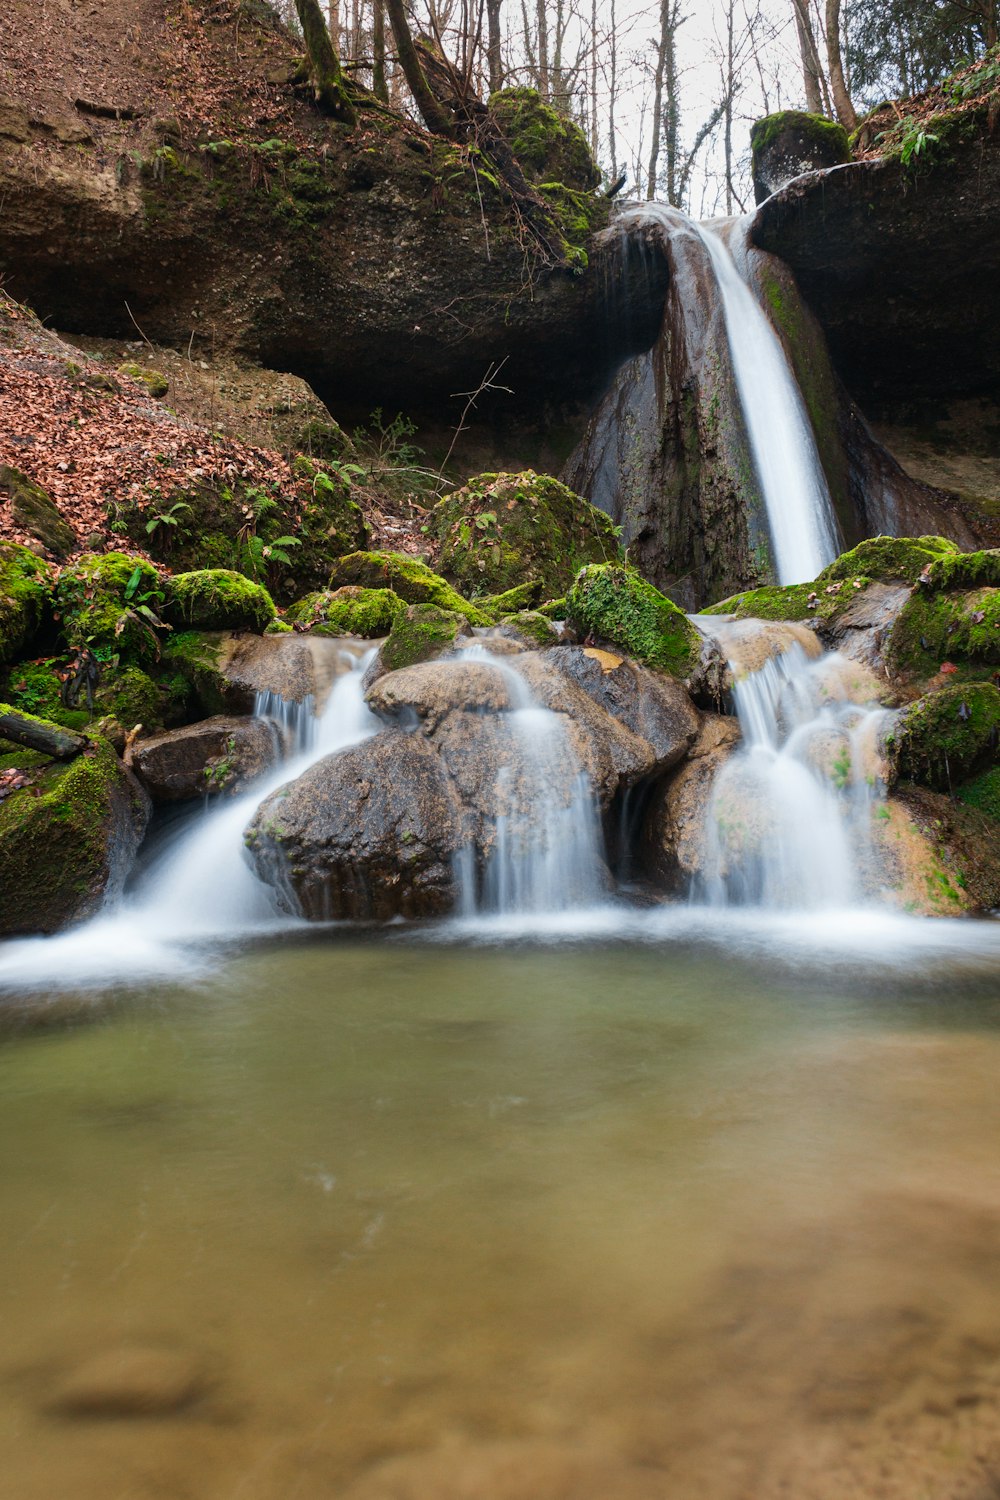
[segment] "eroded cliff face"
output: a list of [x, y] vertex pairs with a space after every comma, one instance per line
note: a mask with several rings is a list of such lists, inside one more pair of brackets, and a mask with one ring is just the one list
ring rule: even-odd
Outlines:
[[295, 44], [258, 6], [122, 0], [113, 16], [68, 11], [41, 23], [35, 6], [13, 0], [0, 70], [0, 261], [9, 291], [66, 332], [133, 337], [136, 324], [153, 340], [209, 355], [224, 350], [302, 375], [329, 401], [366, 408], [382, 402], [418, 412], [479, 383], [491, 364], [507, 359], [504, 382], [521, 408], [553, 393], [566, 403], [595, 389], [603, 362], [614, 362], [655, 336], [658, 296], [619, 326], [639, 344], [608, 343], [599, 305], [601, 278], [587, 263], [585, 243], [605, 211], [593, 190], [569, 183], [554, 197], [567, 247], [566, 264], [548, 265], [498, 180], [466, 151], [384, 111], [364, 110], [354, 131], [325, 119], [291, 86]]

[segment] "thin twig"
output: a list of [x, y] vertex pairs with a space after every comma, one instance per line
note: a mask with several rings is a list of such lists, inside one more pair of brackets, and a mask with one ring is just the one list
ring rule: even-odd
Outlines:
[[138, 324], [126, 299], [124, 305], [133, 324], [142, 339], [148, 347], [155, 350], [155, 346], [148, 338]]
[[513, 394], [512, 388], [496, 385], [496, 380], [510, 356], [506, 356], [498, 365], [492, 362], [477, 388], [471, 392], [453, 393], [453, 399], [467, 397], [459, 423], [455, 430], [451, 444], [438, 472], [438, 484], [443, 481], [444, 474], [458, 440], [465, 428], [466, 420], [470, 410], [474, 408], [478, 398], [485, 390], [493, 390]]

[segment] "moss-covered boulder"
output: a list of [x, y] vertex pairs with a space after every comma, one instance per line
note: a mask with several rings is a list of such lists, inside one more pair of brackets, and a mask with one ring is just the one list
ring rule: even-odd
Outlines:
[[993, 665], [1000, 663], [1000, 588], [978, 588], [967, 592], [939, 593], [920, 586], [910, 597], [894, 622], [887, 643], [887, 658], [896, 672], [926, 676], [937, 672], [945, 662]]
[[1000, 765], [991, 768], [957, 788], [956, 794], [961, 802], [986, 814], [1000, 823]]
[[751, 131], [751, 165], [756, 203], [760, 204], [790, 181], [806, 172], [842, 164], [852, 160], [848, 135], [841, 125], [825, 117], [795, 110], [786, 110], [771, 114], [755, 122]]
[[706, 615], [731, 615], [739, 619], [749, 618], [775, 621], [826, 620], [834, 619], [848, 607], [859, 591], [866, 587], [869, 580], [859, 579], [822, 586], [818, 582], [786, 586], [768, 585], [733, 596], [703, 610]]
[[497, 594], [476, 598], [476, 606], [486, 615], [495, 620], [522, 610], [533, 609], [538, 605], [543, 596], [541, 582], [530, 580]]
[[275, 606], [267, 590], [235, 571], [224, 569], [206, 569], [173, 576], [167, 582], [165, 592], [164, 617], [172, 625], [204, 630], [250, 630], [261, 634], [275, 617]]
[[559, 643], [560, 636], [548, 618], [535, 610], [523, 610], [503, 617], [502, 628], [504, 632], [514, 632], [519, 637], [537, 647], [548, 647]]
[[527, 87], [515, 87], [497, 91], [490, 98], [490, 108], [528, 180], [534, 183], [559, 183], [576, 190], [592, 190], [600, 184], [601, 176], [584, 133], [574, 121], [541, 100], [538, 90]]
[[149, 820], [149, 801], [106, 741], [97, 738], [91, 748], [68, 765], [38, 766], [33, 785], [0, 801], [0, 868], [3, 872], [3, 900], [0, 904], [0, 936], [51, 932], [94, 915], [104, 902], [121, 892]]
[[403, 599], [391, 589], [370, 589], [349, 585], [333, 591], [322, 591], [311, 594], [289, 607], [286, 618], [301, 628], [307, 628], [314, 634], [328, 636], [350, 636], [374, 638], [388, 635], [396, 618], [405, 612], [407, 607]]
[[160, 653], [159, 613], [164, 597], [160, 573], [148, 560], [119, 552], [85, 554], [60, 573], [54, 596], [55, 610], [68, 646], [75, 650], [88, 645], [93, 651], [141, 661], [156, 659]]
[[64, 519], [46, 490], [15, 467], [0, 465], [0, 489], [10, 495], [14, 523], [24, 532], [40, 541], [45, 548], [59, 559], [67, 556], [77, 545], [75, 533]]
[[164, 644], [160, 667], [161, 672], [171, 674], [185, 684], [205, 715], [219, 715], [230, 711], [229, 685], [223, 670], [229, 654], [229, 639], [223, 632], [175, 631]]
[[886, 741], [896, 777], [917, 781], [936, 790], [948, 791], [974, 774], [998, 763], [1000, 740], [1000, 691], [990, 683], [970, 682], [946, 687], [920, 698], [901, 714]]
[[92, 707], [82, 691], [74, 703], [64, 703], [62, 693], [65, 660], [61, 658], [47, 657], [15, 664], [2, 682], [2, 697], [20, 711], [37, 715], [65, 728], [83, 730], [103, 719], [111, 719], [127, 730], [140, 723], [150, 733], [170, 718], [171, 689], [157, 683], [143, 669], [130, 665], [105, 665], [92, 692]]
[[126, 363], [118, 366], [118, 373], [126, 375], [144, 387], [150, 396], [156, 399], [161, 399], [166, 396], [169, 390], [169, 380], [163, 373], [155, 369], [144, 367], [134, 363]]
[[927, 567], [959, 553], [956, 545], [948, 539], [938, 536], [924, 536], [916, 538], [899, 538], [880, 536], [864, 540], [854, 548], [842, 554], [818, 575], [817, 585], [859, 577], [889, 581], [915, 582]]
[[29, 549], [16, 544], [0, 542], [0, 666], [15, 659], [30, 643], [42, 622], [51, 599], [52, 581], [50, 568]]
[[[621, 551], [612, 520], [555, 479], [529, 470], [518, 473], [481, 474], [469, 480], [464, 487], [441, 500], [431, 513], [427, 529], [439, 546], [439, 564], [443, 575], [467, 596], [494, 595], [531, 583], [539, 585], [541, 598], [563, 594], [581, 568], [589, 563], [611, 563], [621, 561]], [[497, 599], [490, 598], [490, 609], [497, 610]]]
[[457, 638], [468, 630], [468, 620], [464, 615], [429, 604], [416, 604], [410, 606], [394, 620], [390, 633], [379, 654], [380, 671], [387, 673], [430, 660], [454, 646]]
[[689, 675], [699, 661], [702, 638], [681, 609], [628, 567], [620, 565], [591, 565], [581, 571], [567, 597], [568, 620], [580, 633], [617, 645], [627, 654], [652, 667], [679, 678]]
[[941, 556], [931, 564], [922, 582], [933, 591], [952, 591], [1000, 587], [1000, 549], [988, 549], [966, 553], [952, 553]]
[[432, 604], [441, 609], [462, 614], [474, 625], [492, 623], [483, 612], [454, 589], [446, 580], [420, 560], [409, 555], [391, 552], [370, 552], [360, 551], [338, 558], [330, 569], [329, 588], [332, 592], [348, 585], [374, 590], [392, 590], [407, 604]]

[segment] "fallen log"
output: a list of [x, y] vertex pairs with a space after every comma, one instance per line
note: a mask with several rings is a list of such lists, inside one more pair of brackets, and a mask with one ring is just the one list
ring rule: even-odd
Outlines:
[[86, 748], [88, 741], [84, 736], [46, 720], [24, 713], [8, 704], [0, 703], [0, 737], [57, 759], [66, 760], [72, 759]]

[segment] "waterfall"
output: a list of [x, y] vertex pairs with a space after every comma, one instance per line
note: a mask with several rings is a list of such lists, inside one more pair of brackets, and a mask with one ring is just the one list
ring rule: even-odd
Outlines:
[[838, 553], [837, 531], [831, 500], [806, 409], [778, 338], [766, 314], [740, 274], [723, 238], [705, 225], [698, 230], [711, 260], [721, 296], [734, 373], [757, 474], [765, 501], [779, 584], [810, 582]]
[[891, 716], [886, 710], [852, 701], [848, 681], [857, 669], [835, 653], [809, 654], [807, 632], [752, 671], [744, 672], [738, 658], [730, 663], [734, 670], [733, 696], [743, 735], [742, 746], [717, 774], [709, 805], [702, 876], [694, 895], [716, 906], [755, 906], [785, 911], [842, 908], [856, 904], [866, 892], [872, 858], [871, 823], [882, 789], [878, 749], [880, 732]]
[[547, 915], [598, 903], [606, 894], [602, 833], [597, 808], [587, 777], [579, 767], [560, 715], [537, 703], [522, 675], [508, 662], [478, 645], [466, 649], [462, 655], [488, 663], [503, 675], [512, 705], [503, 718], [509, 733], [509, 753], [497, 776], [494, 818], [487, 820], [482, 836], [482, 861], [471, 841], [461, 850], [455, 863], [459, 914], [465, 918], [480, 915]]

